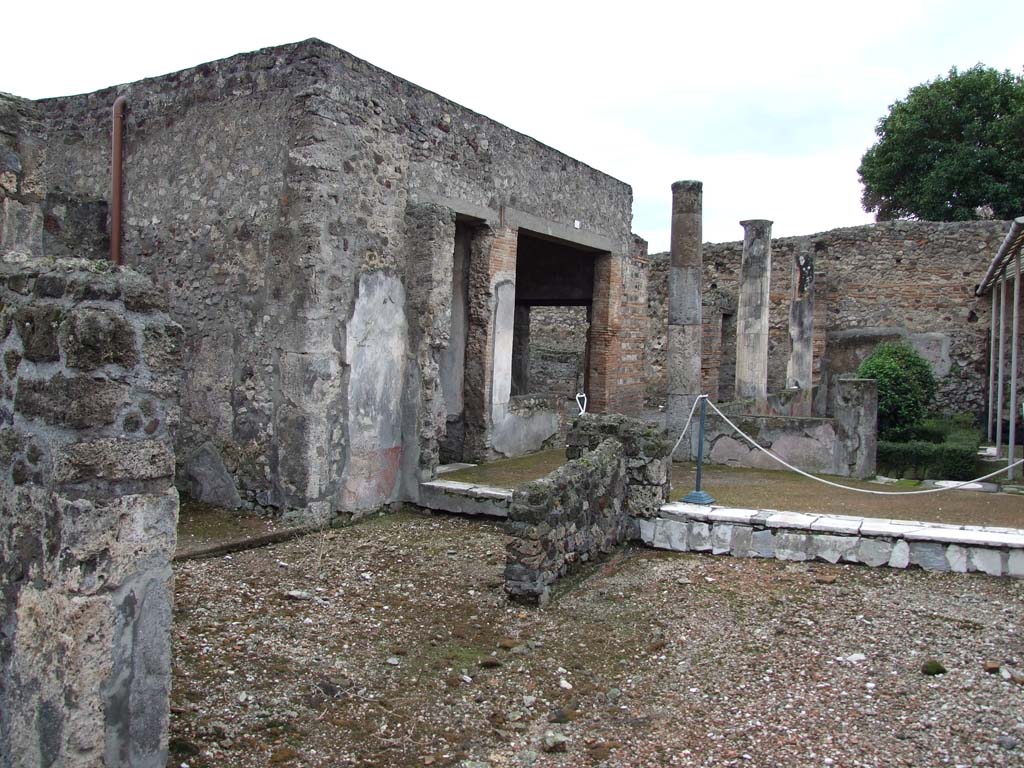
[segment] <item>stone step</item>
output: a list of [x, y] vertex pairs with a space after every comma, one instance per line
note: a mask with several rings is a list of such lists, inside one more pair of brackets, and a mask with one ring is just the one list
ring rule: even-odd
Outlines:
[[513, 494], [512, 489], [440, 479], [421, 482], [419, 488], [420, 494], [419, 505], [430, 509], [468, 515], [507, 518]]

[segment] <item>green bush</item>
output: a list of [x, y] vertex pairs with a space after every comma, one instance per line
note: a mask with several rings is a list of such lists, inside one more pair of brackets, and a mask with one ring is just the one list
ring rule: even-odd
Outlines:
[[948, 416], [927, 418], [909, 431], [908, 440], [912, 440], [936, 443], [973, 443], [975, 447], [980, 445], [982, 434], [977, 425], [975, 417], [969, 414], [953, 414]]
[[920, 441], [901, 442], [879, 441], [877, 448], [877, 467], [879, 474], [903, 478], [924, 479], [971, 480], [976, 476], [977, 458], [977, 444], [949, 442], [939, 444]]
[[937, 444], [945, 441], [948, 433], [948, 430], [941, 423], [937, 424], [932, 420], [926, 420], [909, 430], [908, 438], [912, 441], [917, 441]]
[[878, 426], [880, 439], [894, 441], [910, 439], [915, 429], [924, 419], [935, 394], [937, 385], [929, 363], [908, 344], [901, 342], [887, 343], [879, 345], [871, 355], [860, 366], [857, 376], [876, 380], [878, 391]]

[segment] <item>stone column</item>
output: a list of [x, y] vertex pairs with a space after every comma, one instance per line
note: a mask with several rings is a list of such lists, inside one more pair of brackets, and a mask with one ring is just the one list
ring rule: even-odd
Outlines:
[[836, 440], [834, 454], [834, 474], [862, 479], [874, 476], [876, 469], [877, 435], [877, 411], [878, 407], [877, 382], [871, 379], [839, 378], [835, 385], [833, 411], [835, 415]]
[[[671, 252], [668, 295], [667, 396], [667, 427], [674, 442], [684, 426], [695, 398], [701, 393], [701, 334], [702, 224], [702, 181], [677, 181], [672, 186]], [[689, 444], [680, 446], [678, 458], [689, 458]]]
[[790, 354], [787, 366], [786, 387], [800, 389], [800, 395], [793, 415], [809, 416], [811, 411], [811, 395], [813, 371], [814, 317], [814, 250], [809, 240], [802, 240], [799, 245], [792, 262], [792, 289], [789, 318]]
[[744, 229], [744, 240], [741, 264], [737, 316], [736, 381], [735, 398], [740, 399], [754, 398], [760, 406], [766, 400], [769, 327], [769, 291], [771, 267], [771, 220], [749, 220], [740, 222]]

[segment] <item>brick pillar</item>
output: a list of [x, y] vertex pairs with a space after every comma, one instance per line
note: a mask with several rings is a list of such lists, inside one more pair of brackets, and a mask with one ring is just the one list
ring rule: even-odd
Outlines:
[[464, 454], [465, 460], [480, 461], [488, 458], [491, 426], [496, 412], [504, 413], [511, 395], [512, 347], [518, 229], [505, 227], [494, 229], [482, 227], [474, 233], [471, 250], [468, 302], [468, 327], [466, 348], [464, 393], [466, 424]]
[[615, 329], [617, 322], [617, 297], [621, 290], [622, 271], [620, 258], [612, 253], [597, 258], [596, 262], [589, 337], [588, 382], [588, 410], [595, 413], [606, 413], [614, 410], [614, 386], [612, 368], [617, 357], [617, 349]]
[[702, 307], [702, 349], [701, 353], [702, 371], [702, 382], [701, 389], [703, 393], [707, 393], [713, 402], [718, 401], [720, 371], [721, 367], [722, 341], [722, 310], [715, 304], [710, 304]]

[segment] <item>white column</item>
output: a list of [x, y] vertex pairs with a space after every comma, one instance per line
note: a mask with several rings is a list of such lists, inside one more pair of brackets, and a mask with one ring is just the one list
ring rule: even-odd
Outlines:
[[1002, 435], [1001, 424], [1003, 412], [1004, 384], [1005, 342], [1005, 313], [1006, 291], [1005, 269], [999, 281], [1000, 297], [999, 330], [998, 359], [997, 402], [995, 425], [996, 431], [996, 455], [998, 456], [1002, 447]]
[[[1015, 460], [1016, 427], [1017, 417], [1017, 378], [1018, 356], [1018, 323], [1020, 292], [1020, 255], [1019, 250], [1015, 255], [1015, 260], [1011, 339], [1011, 361], [1008, 452], [1008, 465], [1012, 465]], [[1016, 471], [1012, 468], [1008, 468], [1007, 479], [1012, 481]]]
[[997, 338], [996, 334], [997, 322], [997, 314], [999, 306], [999, 296], [995, 286], [992, 286], [991, 293], [990, 344], [988, 393], [986, 438], [989, 443], [993, 443], [993, 425], [995, 409], [996, 385], [996, 360]]

